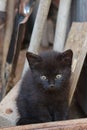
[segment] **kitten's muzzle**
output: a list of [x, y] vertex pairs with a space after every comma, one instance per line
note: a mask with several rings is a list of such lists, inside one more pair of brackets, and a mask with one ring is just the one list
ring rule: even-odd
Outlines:
[[50, 84], [49, 87], [52, 88], [55, 86], [54, 84]]

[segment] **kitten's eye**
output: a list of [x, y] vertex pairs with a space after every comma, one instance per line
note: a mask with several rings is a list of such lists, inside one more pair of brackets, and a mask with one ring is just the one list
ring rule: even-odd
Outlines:
[[63, 75], [60, 74], [56, 75], [56, 79], [60, 79], [62, 76]]
[[47, 79], [46, 76], [42, 76], [40, 77], [42, 80], [46, 80]]

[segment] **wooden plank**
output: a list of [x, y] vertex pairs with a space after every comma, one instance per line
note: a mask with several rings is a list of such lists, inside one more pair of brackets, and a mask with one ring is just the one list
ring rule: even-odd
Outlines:
[[[40, 2], [37, 14], [35, 22], [34, 27], [31, 38], [30, 44], [28, 50], [29, 51], [37, 54], [39, 49], [42, 37], [44, 26], [44, 25], [46, 21], [47, 17], [51, 2], [51, 0], [46, 0], [44, 3], [44, 0], [40, 0]], [[29, 66], [27, 61], [26, 59], [25, 64], [23, 72], [23, 76], [24, 75], [26, 71]]]
[[10, 130], [8, 129], [15, 130], [87, 130], [87, 119], [80, 119], [76, 120], [72, 120], [64, 121], [54, 122], [39, 124], [34, 124], [22, 126], [19, 126], [7, 128], [0, 129], [1, 130]]
[[[78, 85], [77, 88], [78, 86], [77, 90], [78, 88], [77, 92], [78, 91], [76, 94], [78, 102], [85, 114], [87, 115], [87, 81], [86, 76], [87, 78], [87, 72], [86, 68], [87, 68], [86, 66], [87, 62], [87, 57], [86, 59], [86, 63], [85, 63], [82, 71], [81, 74]], [[87, 21], [87, 12], [86, 14], [87, 10], [87, 0], [74, 0], [72, 1], [71, 16], [71, 21], [83, 22]]]
[[6, 6], [7, 0], [0, 0], [0, 10], [1, 12], [5, 12], [6, 10]]
[[19, 118], [17, 110], [16, 103], [15, 101], [19, 91], [20, 87], [20, 82], [22, 81], [19, 81], [15, 86], [5, 97], [1, 102], [0, 105], [0, 127], [5, 127], [3, 126], [7, 127], [11, 126], [15, 126], [18, 116]]
[[86, 55], [87, 51], [87, 23], [73, 23], [72, 26], [71, 30], [68, 37], [66, 44], [65, 49], [72, 49], [73, 53], [74, 53], [73, 58], [72, 70], [71, 83], [70, 97], [69, 104], [71, 103], [73, 95], [77, 85], [78, 81], [82, 68]]
[[57, 51], [63, 51], [66, 38], [68, 26], [70, 12], [71, 2], [73, 0], [65, 0], [67, 1], [63, 0], [60, 0], [59, 9], [57, 18], [56, 31], [55, 32], [54, 45], [53, 49]]
[[75, 93], [77, 101], [79, 105], [85, 114], [87, 115], [87, 54], [85, 60], [85, 61], [83, 66], [79, 80], [77, 85], [76, 94]]
[[10, 44], [12, 34], [13, 28], [14, 19], [14, 15], [15, 1], [9, 0], [7, 4], [8, 4], [7, 9], [7, 15], [6, 28], [4, 40], [3, 45], [3, 54], [2, 69], [2, 90], [1, 95], [2, 93], [2, 98], [5, 96], [6, 92], [6, 88], [8, 77], [9, 76], [5, 76], [10, 74], [7, 74], [8, 70], [10, 71], [10, 64], [9, 67], [6, 63], [7, 56]]

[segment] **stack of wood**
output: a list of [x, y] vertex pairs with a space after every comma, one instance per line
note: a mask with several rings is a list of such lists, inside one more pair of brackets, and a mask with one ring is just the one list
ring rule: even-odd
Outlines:
[[[72, 49], [74, 54], [73, 61], [72, 71], [71, 82], [71, 87], [69, 104], [71, 104], [72, 99], [75, 91], [80, 74], [84, 61], [86, 55], [87, 47], [87, 38], [86, 33], [87, 35], [85, 28], [87, 25], [77, 23], [72, 25], [71, 31], [69, 35], [69, 37], [66, 44], [65, 49]], [[59, 51], [63, 51], [65, 41], [67, 33], [67, 27], [69, 20], [69, 15], [71, 4], [71, 0], [66, 0], [68, 1], [62, 0], [61, 0], [59, 6], [59, 12], [57, 17], [56, 30], [55, 34], [53, 50]], [[19, 82], [2, 101], [0, 104], [0, 124], [3, 128], [3, 125], [9, 126], [14, 125], [16, 124], [17, 118], [20, 115], [18, 115], [16, 106], [15, 101], [19, 91], [20, 86], [20, 82]], [[37, 15], [34, 26], [33, 32], [31, 38], [30, 45], [28, 51], [35, 53], [38, 53], [43, 33], [44, 25], [46, 22], [47, 17], [49, 9], [51, 4], [51, 0], [46, 0], [44, 3], [44, 0], [40, 0], [40, 2], [38, 10]], [[65, 129], [70, 128], [72, 129], [75, 128], [73, 124], [73, 122], [75, 123], [74, 124], [79, 122], [81, 125], [81, 122], [79, 121], [71, 121], [68, 125], [70, 126], [66, 128], [65, 123], [67, 122], [61, 122], [65, 125], [61, 128], [60, 123], [59, 123], [57, 127], [55, 126], [54, 125], [55, 129], [62, 128], [61, 129], [65, 126]], [[27, 68], [27, 62], [25, 62], [24, 70], [23, 74], [23, 76]], [[77, 124], [76, 127], [77, 129], [82, 128], [83, 128], [82, 126]], [[85, 129], [87, 126], [83, 119], [83, 125]], [[42, 125], [39, 125], [41, 129], [45, 126]], [[30, 127], [37, 128], [37, 126], [34, 127], [32, 124]], [[53, 124], [51, 123], [50, 125], [52, 129]], [[49, 125], [50, 124], [46, 125], [49, 126]], [[83, 35], [84, 33], [84, 37]], [[78, 34], [80, 35], [77, 35]], [[79, 44], [76, 44], [77, 43]], [[20, 128], [21, 130], [21, 127]], [[50, 130], [50, 127], [49, 128]]]

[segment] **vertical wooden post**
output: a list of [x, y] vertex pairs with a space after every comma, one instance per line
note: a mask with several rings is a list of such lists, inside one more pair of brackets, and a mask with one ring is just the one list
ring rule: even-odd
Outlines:
[[[34, 27], [33, 32], [31, 38], [30, 45], [28, 49], [28, 51], [35, 53], [38, 53], [38, 51], [40, 44], [43, 32], [44, 25], [47, 18], [48, 13], [51, 2], [51, 0], [45, 0], [47, 1], [41, 0], [40, 1], [40, 2], [37, 14]], [[28, 67], [28, 64], [26, 60], [24, 67], [23, 74], [23, 76], [26, 71]]]
[[[66, 43], [65, 50], [67, 49], [71, 49], [73, 52], [73, 57], [72, 68], [72, 72], [70, 84], [70, 88], [69, 101], [69, 105], [71, 105], [72, 99], [76, 89], [77, 85], [82, 69], [85, 59], [87, 51], [87, 23], [83, 23], [85, 22], [81, 23], [73, 23], [71, 29]], [[84, 86], [81, 87], [84, 89]]]
[[14, 20], [13, 22], [14, 18], [14, 13], [15, 1], [9, 0], [8, 1], [7, 6], [8, 12], [7, 10], [7, 15], [6, 30], [4, 39], [3, 48], [3, 56], [2, 71], [2, 85], [3, 83], [2, 92], [2, 97], [4, 97], [6, 92], [6, 81], [7, 83], [6, 74], [6, 60], [7, 56], [10, 43], [12, 32], [13, 28], [13, 24]]
[[69, 15], [70, 11], [71, 3], [72, 0], [65, 0], [67, 1], [63, 0], [60, 0], [59, 9], [57, 19], [56, 30], [55, 34], [54, 45], [53, 49], [57, 51], [63, 51], [64, 45], [65, 42], [67, 29], [68, 25]]
[[[77, 88], [77, 94], [76, 92], [77, 96], [76, 94], [77, 100], [81, 108], [87, 116], [87, 82], [86, 77], [87, 71], [85, 66], [87, 65], [86, 63], [85, 63], [82, 71], [80, 77], [79, 82]], [[78, 22], [84, 22], [84, 25], [86, 21], [87, 23], [87, 0], [72, 0], [71, 16], [71, 22], [75, 21]], [[85, 33], [86, 30], [86, 26], [84, 31]], [[87, 58], [85, 59], [86, 61], [87, 63]], [[86, 49], [82, 50], [85, 51], [85, 50]], [[86, 36], [87, 38], [87, 33]], [[80, 27], [79, 28], [80, 30]], [[87, 50], [86, 51], [87, 53]]]

